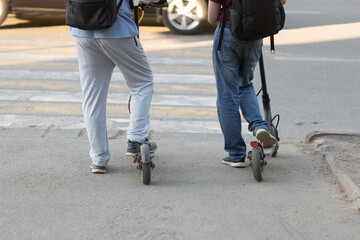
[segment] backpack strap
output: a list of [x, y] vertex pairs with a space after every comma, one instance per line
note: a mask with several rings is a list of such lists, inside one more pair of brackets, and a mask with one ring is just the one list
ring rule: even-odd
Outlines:
[[[138, 31], [139, 29], [139, 18], [138, 13], [139, 15], [138, 11], [139, 11], [138, 7], [138, 3], [140, 2], [135, 3], [137, 4], [135, 7], [133, 0], [129, 0], [130, 4], [130, 9], [134, 10], [133, 11], [133, 20], [135, 23]], [[137, 37], [139, 38], [139, 30], [138, 33]]]
[[[134, 5], [133, 0], [129, 0], [130, 5], [130, 9], [134, 9]], [[122, 1], [123, 0], [121, 0], [121, 1]]]
[[224, 31], [226, 23], [226, 19], [227, 15], [226, 16], [227, 9], [225, 8], [226, 4], [225, 0], [223, 0], [222, 3], [224, 11], [224, 13], [222, 23], [221, 30], [219, 38], [219, 40], [217, 48], [218, 52], [221, 48], [222, 41], [223, 39]]
[[120, 0], [120, 1], [117, 7], [117, 10], [118, 12], [123, 2], [123, 0]]

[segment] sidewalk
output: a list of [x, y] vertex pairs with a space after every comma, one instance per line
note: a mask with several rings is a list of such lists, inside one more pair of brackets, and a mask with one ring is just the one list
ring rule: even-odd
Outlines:
[[311, 132], [306, 138], [307, 143], [313, 143], [318, 149], [336, 177], [343, 190], [344, 190], [348, 198], [352, 203], [356, 211], [360, 212], [360, 138], [360, 134], [346, 134], [338, 133], [316, 132]]
[[152, 172], [152, 183], [148, 187], [142, 184], [140, 174], [129, 158], [125, 157], [126, 145], [126, 136], [124, 131], [116, 132], [109, 141], [112, 154], [108, 173], [104, 175], [91, 174], [89, 166], [88, 142], [85, 134], [79, 130], [40, 129], [34, 127], [23, 129], [0, 128], [1, 165], [3, 170], [0, 176], [0, 187], [2, 191], [0, 198], [0, 239], [240, 239], [358, 239], [360, 219], [351, 209], [351, 205], [342, 200], [342, 195], [331, 181], [330, 175], [323, 171], [323, 165], [316, 156], [305, 154], [305, 146], [292, 144], [283, 139], [277, 157], [266, 166], [263, 173], [264, 181], [258, 184], [253, 177], [251, 168], [239, 169], [232, 168], [221, 163], [224, 156], [222, 134], [198, 133], [152, 132], [152, 137], [159, 146], [155, 160], [156, 167]]

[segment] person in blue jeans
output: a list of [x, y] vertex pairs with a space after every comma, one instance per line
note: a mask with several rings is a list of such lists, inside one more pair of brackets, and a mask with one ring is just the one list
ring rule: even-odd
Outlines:
[[[262, 43], [262, 39], [251, 41], [241, 41], [236, 39], [231, 33], [229, 27], [228, 18], [226, 23], [220, 50], [217, 49], [219, 40], [224, 13], [224, 9], [227, 11], [226, 17], [232, 6], [232, 0], [225, 0], [225, 8], [221, 7], [223, 0], [210, 0], [208, 8], [208, 21], [212, 24], [218, 21], [219, 23], [214, 35], [213, 51], [212, 55], [214, 72], [216, 80], [217, 94], [217, 109], [219, 121], [224, 137], [224, 148], [228, 155], [222, 162], [233, 167], [245, 167], [246, 149], [246, 145], [241, 133], [241, 119], [239, 109], [240, 108], [243, 116], [248, 123], [248, 130], [254, 133], [257, 139], [262, 143], [263, 147], [269, 147], [277, 143], [276, 138], [271, 135], [268, 130], [268, 122], [264, 120], [261, 115], [257, 98], [252, 83], [254, 70], [261, 56]], [[280, 0], [284, 4], [287, 0]]]

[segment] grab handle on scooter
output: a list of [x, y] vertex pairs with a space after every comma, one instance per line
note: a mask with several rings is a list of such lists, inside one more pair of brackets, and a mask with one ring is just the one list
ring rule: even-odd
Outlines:
[[167, 0], [161, 0], [157, 2], [153, 2], [149, 1], [139, 3], [139, 7], [143, 8], [141, 9], [148, 8], [152, 8], [150, 7], [159, 8], [168, 7], [168, 3]]

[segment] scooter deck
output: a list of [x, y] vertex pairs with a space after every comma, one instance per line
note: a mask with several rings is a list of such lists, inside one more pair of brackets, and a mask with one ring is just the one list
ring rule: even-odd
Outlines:
[[263, 149], [264, 155], [267, 156], [269, 155], [272, 156], [274, 152], [278, 150], [279, 148], [279, 143], [276, 144], [270, 147], [264, 148]]
[[275, 147], [274, 146], [270, 146], [272, 147], [263, 148], [263, 151], [265, 155], [271, 155], [273, 152]]

